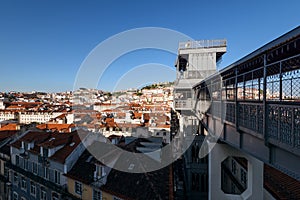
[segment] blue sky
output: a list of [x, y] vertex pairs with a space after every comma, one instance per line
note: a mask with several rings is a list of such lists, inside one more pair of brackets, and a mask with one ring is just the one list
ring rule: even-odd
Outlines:
[[[197, 1], [126, 0], [88, 1], [63, 1], [59, 0], [45, 1], [25, 1], [3, 0], [0, 4], [0, 68], [1, 72], [0, 85], [0, 91], [30, 91], [34, 90], [43, 91], [61, 91], [72, 90], [76, 75], [82, 63], [87, 56], [99, 43], [112, 36], [126, 30], [144, 27], [161, 27], [175, 30], [185, 34], [195, 39], [209, 39], [226, 38], [228, 42], [227, 52], [224, 56], [220, 67], [224, 67], [299, 25], [300, 19], [299, 11], [300, 1], [292, 0], [288, 3], [280, 1]], [[112, 90], [119, 79], [128, 71], [137, 66], [147, 63], [158, 63], [168, 66], [173, 70], [175, 55], [163, 51], [147, 49], [133, 52], [122, 56], [112, 64], [101, 79], [98, 85], [99, 89]], [[171, 73], [167, 76], [158, 71], [154, 81], [159, 80], [169, 81], [175, 79], [175, 73]], [[123, 84], [124, 89], [133, 85], [134, 81]], [[137, 77], [141, 78], [146, 75], [137, 70]]]

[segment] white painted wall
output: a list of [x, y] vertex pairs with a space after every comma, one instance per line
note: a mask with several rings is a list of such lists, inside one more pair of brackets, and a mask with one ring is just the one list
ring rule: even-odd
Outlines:
[[[224, 200], [238, 200], [247, 199], [252, 200], [263, 199], [264, 195], [263, 178], [263, 162], [260, 161], [253, 157], [225, 144], [218, 144], [214, 145], [214, 143], [209, 143], [209, 148], [210, 146], [211, 151], [209, 155], [209, 200], [221, 199]], [[240, 195], [234, 195], [226, 194], [222, 191], [221, 186], [221, 164], [228, 156], [232, 156], [245, 157], [248, 161], [248, 172], [247, 176], [248, 180], [248, 185], [246, 190]]]

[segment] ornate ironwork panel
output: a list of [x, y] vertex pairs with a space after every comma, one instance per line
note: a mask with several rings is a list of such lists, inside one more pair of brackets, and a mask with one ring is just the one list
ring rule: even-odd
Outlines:
[[219, 101], [213, 101], [211, 105], [210, 111], [213, 116], [218, 117], [220, 118], [221, 116], [222, 111], [221, 108], [221, 102]]
[[279, 115], [279, 107], [276, 105], [268, 105], [267, 112], [268, 117], [267, 120], [267, 131], [268, 137], [275, 139], [278, 139], [278, 135]]
[[267, 131], [268, 137], [275, 139], [279, 142], [288, 145], [292, 147], [300, 148], [300, 110], [299, 106], [295, 105], [291, 105], [271, 104], [273, 105], [268, 105], [268, 116]]
[[239, 112], [238, 122], [239, 126], [249, 129], [261, 134], [263, 133], [263, 106], [262, 104], [252, 103], [241, 103], [240, 101], [239, 106]]
[[300, 108], [295, 108], [294, 111], [294, 133], [295, 147], [300, 148]]
[[280, 128], [279, 132], [280, 138], [280, 142], [290, 145], [292, 145], [292, 115], [293, 109], [292, 107], [282, 106], [281, 106], [279, 110], [280, 114]]
[[226, 109], [224, 110], [225, 114], [225, 120], [232, 123], [235, 123], [235, 110], [236, 106], [234, 102], [227, 102], [225, 103], [226, 107], [225, 107]]
[[264, 118], [263, 105], [257, 105], [257, 132], [261, 134], [263, 134], [263, 126]]

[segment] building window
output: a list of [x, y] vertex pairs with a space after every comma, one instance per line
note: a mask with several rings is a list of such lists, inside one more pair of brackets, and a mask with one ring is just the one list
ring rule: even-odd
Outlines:
[[4, 167], [4, 176], [7, 177], [9, 176], [9, 171], [7, 167]]
[[233, 174], [236, 174], [237, 171], [236, 164], [235, 160], [232, 159], [231, 162], [231, 166], [232, 164], [231, 170]]
[[30, 184], [30, 193], [32, 196], [36, 196], [36, 184], [35, 183], [31, 181]]
[[44, 178], [47, 179], [49, 178], [49, 169], [46, 167], [44, 167]]
[[24, 149], [25, 151], [29, 149], [28, 146], [29, 146], [28, 143], [24, 142]]
[[20, 159], [18, 155], [16, 155], [16, 164], [18, 167], [20, 163]]
[[194, 145], [193, 144], [191, 154], [192, 158], [192, 162], [194, 162], [198, 163], [199, 161], [199, 148], [198, 144]]
[[59, 200], [59, 195], [57, 193], [53, 192], [52, 193], [52, 200]]
[[208, 186], [207, 188], [208, 183], [208, 179], [206, 174], [201, 174], [201, 185], [200, 183], [201, 188], [201, 192], [207, 192], [208, 190]]
[[27, 178], [23, 177], [21, 179], [21, 188], [24, 190], [28, 189], [27, 188], [26, 179]]
[[59, 172], [55, 170], [54, 171], [54, 182], [58, 184], [60, 184], [60, 172]]
[[28, 169], [28, 161], [24, 159], [23, 162], [23, 169], [26, 170]]
[[102, 196], [101, 191], [93, 190], [93, 200], [102, 200]]
[[193, 173], [191, 174], [192, 176], [192, 191], [199, 191], [200, 189], [200, 178], [198, 173]]
[[13, 200], [18, 200], [18, 193], [14, 192], [13, 195]]
[[37, 163], [33, 162], [32, 165], [32, 172], [35, 174], [37, 174], [38, 170], [37, 172]]
[[43, 148], [43, 157], [48, 157], [49, 150], [47, 148]]
[[14, 174], [13, 180], [14, 179], [13, 181], [15, 185], [18, 185], [18, 175], [19, 174], [15, 173]]
[[75, 182], [75, 192], [80, 195], [82, 194], [82, 184], [78, 182]]
[[244, 184], [248, 183], [247, 182], [247, 174], [245, 170], [244, 169], [240, 169], [241, 177], [241, 182]]
[[41, 187], [41, 191], [40, 198], [42, 200], [47, 200], [47, 195], [46, 191], [44, 187]]

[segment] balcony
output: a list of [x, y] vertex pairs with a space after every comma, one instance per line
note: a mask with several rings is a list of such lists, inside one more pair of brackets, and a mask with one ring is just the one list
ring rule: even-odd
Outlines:
[[175, 109], [178, 110], [192, 110], [193, 106], [193, 101], [190, 97], [189, 99], [185, 99], [177, 100], [175, 98]]
[[179, 49], [195, 49], [204, 48], [221, 47], [226, 47], [227, 43], [225, 39], [222, 39], [218, 40], [202, 40], [196, 41], [180, 42], [179, 45]]

